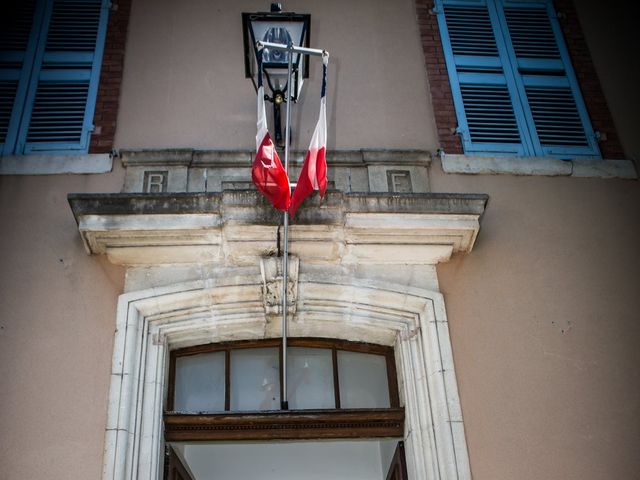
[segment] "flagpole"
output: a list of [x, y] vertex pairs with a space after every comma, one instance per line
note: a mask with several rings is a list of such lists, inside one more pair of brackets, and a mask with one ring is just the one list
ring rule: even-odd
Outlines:
[[[283, 222], [284, 233], [283, 240], [283, 276], [282, 299], [282, 349], [283, 353], [282, 366], [282, 389], [281, 410], [288, 410], [287, 375], [287, 316], [288, 304], [287, 300], [288, 280], [288, 240], [289, 218], [288, 212], [286, 210], [283, 214], [284, 221]], [[290, 134], [291, 112], [290, 104], [292, 99], [291, 92], [291, 87], [292, 59], [293, 53], [291, 44], [289, 44], [288, 55], [287, 88], [286, 116], [285, 131], [285, 171], [288, 177], [289, 154]]]
[[[282, 387], [281, 410], [288, 410], [287, 373], [287, 316], [288, 304], [287, 300], [288, 280], [288, 241], [289, 215], [286, 210], [283, 214], [283, 227], [284, 231], [283, 240], [283, 259], [282, 263], [283, 273], [282, 296]], [[297, 53], [302, 55], [325, 56], [329, 54], [324, 50], [314, 49], [296, 46], [291, 43], [287, 45], [261, 41], [257, 41], [257, 49], [268, 48], [288, 52], [287, 90], [285, 140], [285, 163], [284, 168], [288, 178], [289, 151], [290, 137], [291, 111], [290, 104], [292, 100], [291, 90], [292, 62], [293, 53]]]

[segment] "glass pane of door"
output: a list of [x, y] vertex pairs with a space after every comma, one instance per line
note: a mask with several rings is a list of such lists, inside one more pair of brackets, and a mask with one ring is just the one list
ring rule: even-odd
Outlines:
[[252, 348], [232, 350], [230, 366], [231, 374], [231, 391], [230, 406], [232, 411], [278, 410], [280, 405], [279, 349], [275, 348]]
[[225, 352], [214, 352], [185, 356], [176, 357], [174, 410], [184, 412], [203, 412], [224, 411], [225, 401]]
[[340, 398], [341, 408], [390, 408], [390, 403], [387, 372], [386, 357], [382, 355], [344, 351], [337, 351]]
[[330, 349], [291, 347], [288, 350], [288, 370], [287, 374], [288, 380], [287, 388], [289, 407], [294, 410], [299, 409], [335, 409], [335, 401], [333, 373], [332, 353]]

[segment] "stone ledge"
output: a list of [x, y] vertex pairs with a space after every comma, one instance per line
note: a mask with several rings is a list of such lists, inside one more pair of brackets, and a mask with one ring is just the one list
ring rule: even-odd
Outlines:
[[576, 159], [572, 161], [573, 166], [572, 177], [593, 178], [608, 178], [637, 179], [638, 177], [633, 162], [628, 160], [590, 160]]
[[444, 173], [477, 174], [500, 174], [521, 175], [564, 176], [586, 178], [607, 178], [634, 179], [638, 178], [633, 162], [629, 160], [590, 160], [582, 159], [562, 160], [546, 157], [479, 156], [448, 154], [444, 154], [440, 157]]
[[[263, 196], [255, 190], [238, 190], [213, 193], [168, 193], [156, 194], [134, 193], [73, 193], [68, 195], [68, 200], [76, 219], [81, 215], [126, 215], [159, 214], [209, 214], [228, 207], [251, 208], [254, 212], [253, 221], [279, 225], [282, 214], [271, 207]], [[395, 213], [426, 214], [483, 215], [489, 197], [485, 194], [436, 193], [414, 194], [355, 193], [347, 194], [337, 191], [328, 191], [322, 201], [316, 194], [305, 201], [298, 211], [306, 214], [295, 217], [294, 223], [319, 223], [319, 209], [330, 209], [341, 212], [342, 219], [345, 212], [362, 213]]]
[[[113, 263], [129, 265], [193, 263], [231, 263], [237, 265], [254, 264], [260, 258], [281, 250], [279, 230], [283, 214], [273, 209], [257, 191], [226, 191], [221, 193], [179, 194], [70, 194], [68, 199], [88, 254], [106, 254]], [[345, 194], [334, 191], [328, 192], [321, 204], [316, 196], [306, 202], [299, 217], [292, 221], [290, 231], [290, 252], [306, 262], [318, 264], [402, 264], [431, 265], [448, 260], [454, 252], [471, 252], [479, 230], [479, 223], [489, 197], [482, 194]]]
[[0, 175], [38, 175], [61, 174], [93, 174], [106, 173], [111, 171], [113, 162], [111, 154], [44, 154], [42, 155], [13, 155], [0, 157]]

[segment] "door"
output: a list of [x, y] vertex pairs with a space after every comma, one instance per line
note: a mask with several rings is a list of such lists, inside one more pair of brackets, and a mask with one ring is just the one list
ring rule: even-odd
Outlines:
[[404, 448], [403, 442], [398, 442], [397, 446], [386, 477], [386, 480], [408, 480]]
[[168, 480], [195, 480], [195, 479], [188, 470], [183, 463], [181, 459], [177, 454], [172, 446], [168, 446], [167, 459], [169, 460], [164, 463], [169, 466], [165, 474], [165, 479]]

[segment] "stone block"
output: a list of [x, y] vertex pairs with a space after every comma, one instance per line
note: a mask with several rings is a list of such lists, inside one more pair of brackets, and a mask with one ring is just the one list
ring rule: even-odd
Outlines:
[[369, 179], [369, 174], [366, 168], [349, 168], [349, 188], [348, 192], [370, 192]]
[[372, 165], [368, 166], [369, 187], [371, 192], [390, 192], [389, 174], [398, 174], [406, 172], [410, 180], [410, 192], [402, 192], [398, 191], [397, 193], [428, 193], [428, 175], [426, 167], [402, 164], [398, 164]]
[[[126, 170], [123, 192], [146, 193], [187, 192], [187, 180], [188, 168], [185, 166], [161, 165], [151, 165], [145, 166], [129, 166]], [[160, 191], [156, 189], [149, 190], [152, 186], [163, 185], [164, 190]], [[165, 179], [156, 181], [154, 177], [167, 175]]]
[[[226, 189], [246, 189], [247, 185], [252, 189], [251, 178], [251, 168], [248, 166], [240, 168], [236, 167], [227, 167], [219, 168], [211, 167], [207, 168], [206, 177], [206, 192], [220, 192]], [[238, 188], [234, 188], [234, 184], [238, 184]]]
[[206, 192], [207, 176], [207, 168], [193, 167], [188, 170], [187, 189], [188, 192]]

